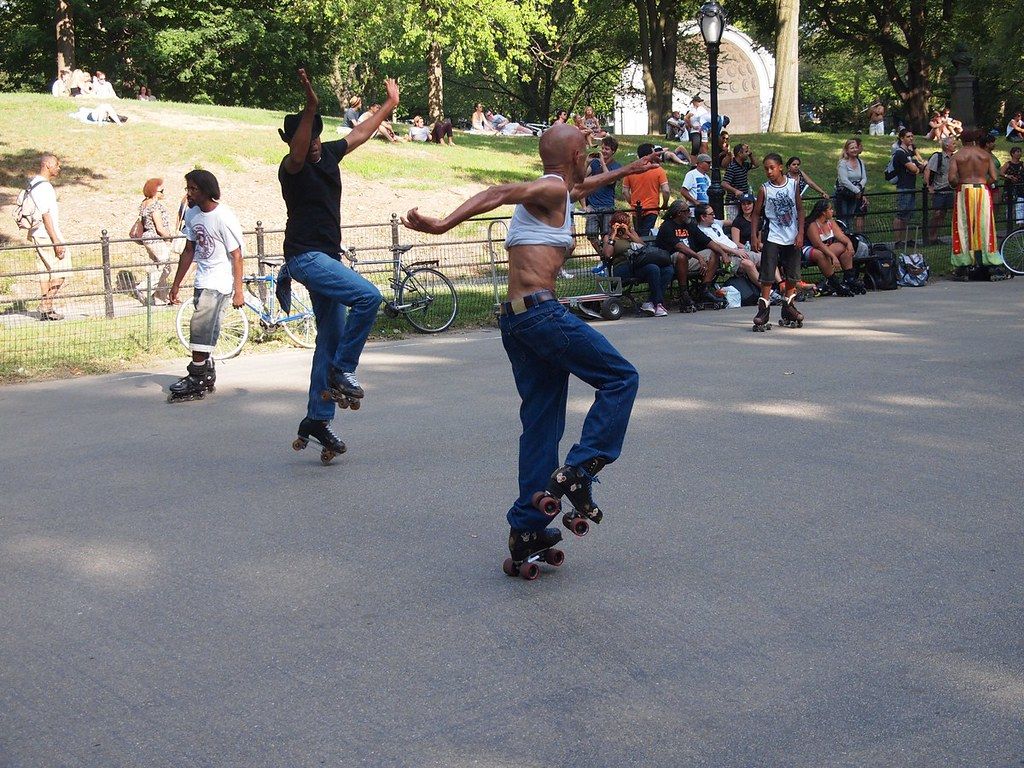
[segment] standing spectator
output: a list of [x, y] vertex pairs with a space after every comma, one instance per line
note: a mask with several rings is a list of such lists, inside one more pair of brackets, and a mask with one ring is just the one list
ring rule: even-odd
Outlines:
[[107, 81], [106, 77], [104, 72], [97, 70], [93, 79], [93, 95], [98, 98], [103, 99], [119, 99], [111, 83]]
[[883, 136], [885, 132], [884, 126], [885, 108], [881, 101], [877, 100], [872, 103], [868, 109], [868, 122], [869, 120], [868, 133], [871, 136]]
[[702, 98], [695, 95], [691, 101], [691, 107], [684, 117], [691, 145], [690, 155], [696, 155], [702, 153], [704, 143], [703, 124], [710, 120], [710, 113], [704, 108]]
[[1007, 220], [1010, 230], [1014, 229], [1019, 224], [1024, 223], [1024, 163], [1021, 159], [1022, 155], [1022, 147], [1017, 146], [1010, 148], [1010, 161], [1001, 167], [1001, 175], [1005, 179], [1004, 198], [1007, 209]]
[[709, 202], [708, 191], [711, 181], [708, 172], [711, 166], [711, 159], [709, 155], [703, 153], [696, 156], [696, 166], [685, 175], [680, 192], [681, 196], [688, 201], [691, 206], [695, 208]]
[[40, 274], [40, 285], [41, 299], [39, 309], [39, 321], [54, 321], [63, 320], [65, 316], [54, 311], [54, 298], [72, 269], [71, 253], [65, 244], [60, 228], [58, 200], [52, 182], [59, 176], [61, 168], [60, 161], [54, 154], [46, 153], [41, 156], [39, 173], [29, 181], [28, 194], [35, 206], [35, 215], [28, 236], [36, 248], [38, 270]]
[[749, 180], [749, 173], [753, 166], [749, 144], [740, 143], [736, 148], [733, 159], [726, 168], [722, 183], [725, 193], [725, 220], [731, 222], [738, 212], [739, 198], [750, 191]]
[[907, 226], [911, 223], [914, 211], [916, 184], [917, 176], [921, 173], [923, 165], [915, 158], [914, 135], [910, 129], [904, 128], [899, 131], [899, 145], [893, 154], [893, 167], [897, 172], [896, 186], [897, 190], [896, 212], [893, 223], [894, 244], [897, 249], [902, 248], [906, 241]]
[[719, 168], [728, 168], [734, 157], [733, 149], [730, 144], [730, 136], [727, 130], [722, 130], [719, 134]]
[[190, 338], [191, 360], [187, 367], [187, 375], [171, 385], [168, 401], [202, 399], [207, 391], [213, 392], [216, 376], [212, 354], [219, 338], [223, 311], [229, 300], [236, 309], [244, 305], [242, 247], [243, 239], [240, 225], [233, 211], [226, 205], [220, 203], [221, 192], [216, 177], [208, 171], [197, 169], [185, 174], [187, 195], [191, 206], [185, 216], [186, 245], [181, 254], [170, 294], [170, 303], [177, 303], [181, 285], [194, 260], [197, 266], [194, 289], [193, 302], [195, 310], [190, 322]]
[[1006, 130], [1006, 139], [1011, 142], [1024, 142], [1024, 114], [1021, 110], [1017, 110], [1008, 122]]
[[135, 286], [135, 296], [143, 303], [169, 302], [169, 294], [168, 279], [171, 271], [170, 252], [170, 240], [173, 236], [169, 218], [169, 213], [163, 202], [164, 194], [163, 178], [152, 178], [147, 180], [143, 188], [144, 199], [140, 205], [139, 214], [143, 229], [141, 242], [154, 265], [146, 270], [149, 276], [148, 285], [153, 295], [144, 297], [141, 290], [148, 284], [142, 281]]
[[981, 130], [973, 129], [965, 132], [963, 136], [963, 146], [950, 160], [949, 181], [957, 190], [953, 216], [952, 233], [953, 238], [951, 264], [956, 267], [954, 277], [965, 280], [968, 276], [968, 268], [972, 266], [998, 266], [1003, 263], [996, 241], [996, 230], [990, 186], [995, 181], [996, 173], [993, 156], [978, 145], [984, 134]]
[[802, 159], [798, 156], [793, 156], [786, 161], [786, 171], [787, 175], [797, 181], [802, 199], [806, 194], [806, 190], [809, 188], [815, 190], [822, 198], [829, 197], [828, 193], [813, 180], [802, 168]]
[[361, 97], [357, 95], [352, 95], [348, 101], [349, 105], [344, 114], [344, 126], [350, 129], [354, 128], [360, 119], [362, 103]]
[[837, 167], [837, 176], [835, 196], [835, 204], [836, 214], [857, 232], [863, 232], [864, 224], [864, 215], [867, 209], [867, 198], [863, 197], [867, 182], [866, 168], [861, 158], [862, 144], [856, 139], [849, 139], [845, 142]]
[[930, 195], [930, 205], [931, 211], [929, 219], [928, 242], [933, 244], [936, 240], [939, 226], [944, 222], [947, 212], [953, 205], [954, 192], [949, 182], [948, 176], [951, 159], [954, 153], [956, 140], [950, 136], [941, 140], [942, 149], [931, 156], [924, 169], [924, 184]]
[[422, 116], [417, 115], [412, 118], [412, 124], [409, 129], [409, 140], [417, 142], [427, 142], [430, 137], [430, 130], [425, 126]]
[[[663, 168], [656, 166], [639, 173], [624, 177], [623, 182], [623, 195], [634, 212], [636, 224], [634, 228], [641, 237], [649, 236], [657, 221], [660, 195], [660, 208], [668, 205], [670, 190], [667, 174]], [[637, 157], [642, 159], [654, 153], [653, 145], [645, 142], [637, 148]]]
[[66, 69], [61, 69], [58, 78], [51, 84], [51, 94], [55, 97], [64, 97], [70, 95], [69, 91], [70, 71]]
[[[602, 251], [600, 243], [603, 236], [608, 235], [611, 216], [615, 205], [615, 180], [611, 183], [588, 194], [585, 199], [586, 221], [586, 235], [597, 254], [601, 255]], [[601, 149], [595, 158], [592, 154], [588, 166], [586, 177], [594, 176], [619, 169], [622, 165], [613, 158], [618, 148], [618, 141], [612, 136], [607, 136], [601, 140]]]

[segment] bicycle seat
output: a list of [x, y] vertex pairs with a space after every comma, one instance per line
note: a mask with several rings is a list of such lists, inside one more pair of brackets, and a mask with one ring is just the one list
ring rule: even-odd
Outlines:
[[411, 245], [395, 245], [390, 248], [391, 251], [397, 255], [400, 255], [405, 253], [412, 249], [415, 246]]
[[265, 256], [259, 259], [259, 264], [263, 266], [272, 267], [281, 267], [285, 262], [283, 255], [281, 256]]

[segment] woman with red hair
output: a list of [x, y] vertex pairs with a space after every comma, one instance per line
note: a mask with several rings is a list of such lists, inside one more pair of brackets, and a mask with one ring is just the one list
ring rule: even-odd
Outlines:
[[170, 259], [170, 240], [173, 235], [170, 224], [168, 210], [162, 201], [164, 196], [163, 178], [151, 178], [146, 181], [143, 188], [144, 199], [140, 205], [139, 211], [142, 233], [138, 240], [145, 248], [153, 264], [146, 272], [150, 277], [148, 287], [152, 292], [151, 297], [144, 296], [143, 291], [147, 286], [145, 281], [136, 285], [134, 294], [143, 304], [160, 302], [167, 303], [169, 299], [169, 289], [168, 280], [172, 266]]

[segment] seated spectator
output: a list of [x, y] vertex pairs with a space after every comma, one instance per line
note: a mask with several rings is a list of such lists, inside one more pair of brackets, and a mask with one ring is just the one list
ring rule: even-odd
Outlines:
[[344, 114], [344, 126], [352, 130], [360, 120], [360, 112], [362, 105], [361, 96], [355, 95], [348, 99], [349, 105]]
[[68, 86], [68, 92], [72, 97], [92, 95], [93, 89], [92, 82], [92, 78], [89, 73], [81, 69], [75, 69], [71, 74]]
[[412, 118], [412, 124], [409, 129], [409, 141], [426, 142], [430, 139], [430, 130], [425, 126], [422, 116], [417, 115]]
[[710, 239], [697, 227], [692, 218], [690, 207], [685, 201], [677, 200], [670, 205], [656, 237], [655, 244], [663, 250], [680, 254], [683, 258], [678, 258], [676, 264], [676, 272], [680, 287], [680, 312], [695, 312], [695, 307], [688, 290], [688, 278], [690, 273], [700, 273], [702, 285], [701, 299], [716, 302], [720, 299], [714, 294], [713, 283], [717, 273], [719, 262], [717, 254], [709, 247]]
[[486, 117], [498, 134], [509, 136], [520, 135], [535, 135], [531, 129], [516, 122], [511, 121], [506, 117], [500, 114], [488, 112]]
[[723, 264], [728, 265], [735, 274], [742, 274], [755, 283], [759, 282], [758, 269], [760, 262], [760, 254], [756, 254], [744, 246], [739, 246], [728, 236], [724, 233], [721, 222], [715, 221], [715, 213], [712, 205], [698, 206], [699, 216], [696, 220], [699, 229], [709, 240], [708, 247], [713, 250]]
[[563, 109], [558, 109], [555, 114], [555, 118], [552, 124], [563, 123], [569, 123], [569, 113]]
[[151, 100], [155, 100], [155, 98], [150, 90], [144, 85], [139, 87], [137, 95], [137, 100], [147, 101]]
[[[397, 135], [394, 131], [389, 121], [385, 119], [380, 124], [375, 134], [375, 138], [379, 138], [390, 143], [398, 143], [399, 139]], [[373, 104], [369, 109], [360, 116], [358, 123], [362, 123], [372, 115], [376, 114], [381, 108], [381, 104]]]
[[794, 179], [797, 183], [802, 199], [806, 198], [806, 191], [809, 187], [814, 190], [822, 197], [829, 197], [830, 195], [811, 178], [802, 168], [802, 161], [799, 156], [795, 156], [788, 159], [786, 163], [786, 170], [787, 176]]
[[666, 122], [666, 127], [665, 134], [668, 141], [677, 141], [688, 138], [686, 128], [681, 113], [677, 110], [673, 110]]
[[430, 141], [437, 144], [443, 144], [447, 143], [448, 146], [454, 146], [453, 135], [453, 127], [451, 121], [447, 119], [439, 119], [433, 123], [430, 129]]
[[610, 232], [601, 239], [602, 255], [610, 276], [647, 282], [650, 298], [640, 306], [641, 313], [651, 316], [662, 317], [668, 315], [664, 302], [665, 292], [671, 284], [674, 275], [673, 264], [679, 256], [663, 250], [654, 245], [648, 245], [629, 224], [629, 213], [621, 211], [611, 215]]
[[[825, 198], [816, 202], [807, 220], [805, 227], [805, 243], [802, 253], [802, 266], [816, 265], [825, 279], [818, 287], [823, 294], [831, 294], [839, 296], [853, 296], [855, 292], [852, 286], [857, 280], [853, 264], [854, 248], [852, 243], [839, 226], [834, 223], [834, 214], [831, 199]], [[835, 273], [838, 268], [843, 268], [843, 280]]]
[[119, 99], [111, 83], [107, 81], [104, 72], [97, 70], [92, 82], [93, 90], [93, 95], [98, 98], [105, 99]]
[[1006, 139], [1011, 142], [1024, 142], [1024, 112], [1017, 110], [1008, 122], [1006, 130]]
[[680, 191], [682, 197], [695, 207], [709, 202], [708, 193], [710, 186], [711, 180], [708, 174], [711, 166], [711, 156], [702, 153], [696, 156], [696, 166], [685, 175]]
[[941, 112], [948, 133], [946, 134], [958, 139], [963, 132], [963, 123], [955, 118], [952, 118], [949, 107], [944, 107]]
[[62, 97], [69, 96], [69, 83], [71, 74], [70, 70], [62, 69], [59, 75], [51, 85], [51, 94], [55, 97]]
[[497, 132], [494, 127], [486, 117], [482, 103], [477, 103], [471, 119], [471, 126], [470, 133], [477, 134], [493, 134]]
[[591, 137], [596, 140], [600, 140], [609, 134], [602, 127], [600, 120], [596, 116], [593, 106], [586, 106], [584, 111], [583, 120], [584, 128], [590, 132]]

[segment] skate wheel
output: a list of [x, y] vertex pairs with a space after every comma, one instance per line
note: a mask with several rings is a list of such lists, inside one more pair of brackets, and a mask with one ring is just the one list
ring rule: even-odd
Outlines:
[[324, 466], [329, 465], [335, 456], [336, 454], [332, 451], [324, 449], [321, 453], [321, 461]]
[[169, 394], [166, 401], [168, 404], [173, 403], [175, 399], [173, 395], [174, 394]]
[[565, 555], [563, 551], [558, 549], [549, 549], [545, 555], [545, 561], [552, 566], [559, 567], [564, 563]]
[[207, 387], [207, 391], [212, 394], [215, 390], [215, 386], [211, 385]]
[[306, 448], [309, 442], [305, 439], [300, 437], [293, 440], [292, 446], [295, 451], [300, 451]]
[[321, 399], [324, 401], [328, 401], [332, 399], [330, 393], [326, 390], [325, 390], [321, 392]]
[[361, 402], [357, 399], [352, 399], [348, 401], [350, 409], [354, 411], [358, 410], [361, 406]]
[[543, 491], [538, 491], [533, 494], [532, 499], [533, 506], [548, 516], [554, 516], [560, 511], [561, 507], [560, 500]]
[[505, 559], [502, 565], [502, 570], [507, 576], [514, 577], [518, 575], [518, 569], [511, 557]]
[[529, 562], [523, 564], [519, 569], [519, 576], [523, 579], [528, 581], [537, 579], [540, 574], [540, 567], [535, 563]]
[[584, 518], [580, 517], [571, 517], [567, 515], [563, 518], [563, 525], [572, 533], [578, 537], [584, 537], [589, 531], [590, 526], [588, 521]]

